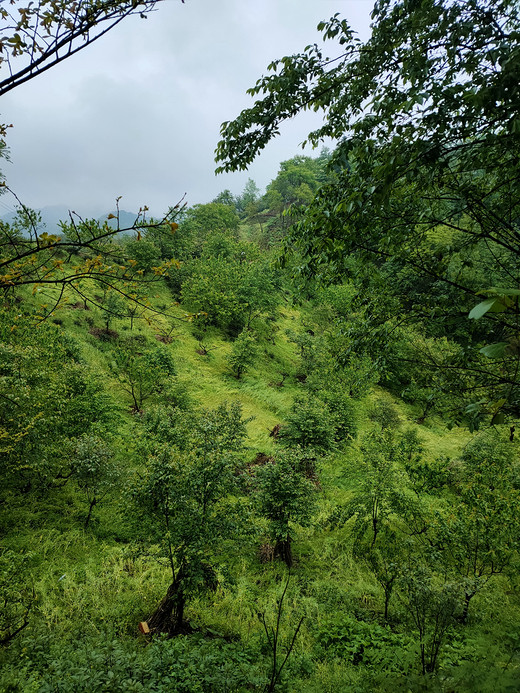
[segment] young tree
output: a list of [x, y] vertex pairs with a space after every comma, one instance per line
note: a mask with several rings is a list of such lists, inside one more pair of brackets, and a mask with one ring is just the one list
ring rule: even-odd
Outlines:
[[451, 494], [446, 495], [444, 507], [438, 510], [433, 522], [431, 539], [444, 570], [448, 570], [462, 584], [464, 595], [461, 620], [464, 624], [467, 620], [471, 601], [495, 576], [510, 571], [520, 546], [520, 539], [518, 535], [518, 518], [520, 511], [520, 493], [517, 483], [517, 470], [514, 462], [516, 451], [509, 441], [502, 441], [498, 435], [492, 432], [475, 438], [463, 451], [458, 472], [452, 475]]
[[367, 562], [376, 579], [382, 587], [384, 594], [384, 620], [388, 622], [390, 601], [397, 582], [402, 573], [403, 567], [403, 550], [404, 537], [388, 525], [384, 525], [380, 531], [380, 540], [377, 545], [359, 547], [356, 552], [360, 555], [364, 554]]
[[79, 488], [85, 493], [88, 507], [88, 511], [85, 520], [85, 530], [89, 526], [94, 508], [114, 487], [121, 473], [112, 460], [113, 454], [110, 448], [97, 436], [90, 434], [81, 437], [78, 441], [74, 458], [72, 464], [72, 477], [76, 482]]
[[326, 405], [315, 397], [298, 397], [294, 402], [289, 413], [286, 418], [286, 423], [281, 427], [279, 437], [281, 443], [288, 447], [299, 447], [304, 451], [315, 453], [322, 453], [330, 451], [335, 445], [335, 434], [334, 417]]
[[226, 358], [233, 373], [238, 380], [242, 377], [243, 373], [254, 363], [256, 352], [256, 343], [254, 335], [249, 330], [243, 330], [233, 343], [231, 351]]
[[302, 475], [300, 453], [293, 451], [286, 451], [275, 457], [273, 463], [269, 462], [258, 470], [258, 489], [256, 501], [259, 512], [268, 520], [270, 538], [274, 543], [274, 555], [282, 559], [289, 568], [293, 564], [292, 543], [294, 536], [294, 523], [304, 526], [309, 525], [314, 508], [316, 490], [312, 483]]
[[461, 606], [461, 590], [459, 584], [444, 581], [436, 576], [424, 566], [416, 566], [412, 565], [402, 574], [400, 595], [412, 627], [417, 631], [418, 638], [421, 674], [426, 675], [434, 673], [438, 669], [440, 655], [450, 629], [454, 626]]
[[190, 628], [184, 621], [185, 606], [190, 597], [197, 592], [216, 587], [220, 542], [231, 535], [235, 529], [231, 519], [231, 508], [226, 501], [236, 482], [235, 467], [244, 440], [246, 421], [242, 419], [240, 405], [234, 404], [228, 407], [224, 405], [177, 423], [178, 431], [170, 418], [161, 417], [153, 426], [161, 434], [149, 441], [150, 452], [144, 476], [136, 481], [133, 493], [136, 509], [139, 509], [139, 532], [149, 542], [157, 542], [168, 561], [172, 580], [166, 595], [157, 609], [147, 621], [153, 632], [166, 632], [173, 636]]
[[370, 548], [374, 547], [383, 528], [389, 526], [391, 517], [400, 506], [400, 497], [403, 491], [403, 479], [396, 465], [400, 452], [397, 442], [389, 431], [374, 431], [363, 438], [360, 445], [361, 457], [354, 478], [356, 486], [354, 496], [347, 509], [347, 517], [355, 516], [354, 531], [357, 546], [362, 554], [364, 549], [360, 547], [368, 544]]
[[116, 357], [112, 365], [112, 369], [122, 388], [131, 398], [134, 413], [141, 411], [144, 403], [153, 396], [162, 394], [171, 380], [176, 374], [175, 366], [171, 355], [166, 347], [145, 348], [142, 352], [137, 350], [138, 346], [130, 342], [125, 349], [121, 349], [116, 352]]
[[126, 310], [123, 300], [119, 292], [112, 290], [108, 286], [101, 305], [102, 307], [102, 314], [105, 325], [105, 333], [109, 335], [110, 329], [110, 325], [114, 318], [120, 318], [124, 317]]

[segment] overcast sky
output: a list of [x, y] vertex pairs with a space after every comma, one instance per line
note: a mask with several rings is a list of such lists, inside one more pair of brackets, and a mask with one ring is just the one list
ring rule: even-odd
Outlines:
[[[7, 137], [12, 163], [1, 163], [8, 182], [25, 204], [34, 208], [63, 204], [83, 215], [98, 215], [114, 208], [114, 199], [122, 194], [121, 208], [133, 212], [146, 203], [157, 217], [186, 193], [187, 204], [209, 201], [225, 187], [239, 194], [249, 176], [263, 189], [275, 176], [280, 162], [302, 152], [298, 146], [318, 117], [306, 113], [285, 126], [281, 137], [267, 147], [248, 172], [215, 176], [214, 152], [221, 122], [232, 119], [253, 102], [244, 92], [265, 72], [270, 60], [297, 52], [319, 39], [316, 24], [339, 11], [363, 39], [367, 37], [373, 0], [185, 0], [166, 0], [145, 20], [132, 16], [87, 49], [3, 97], [0, 107], [0, 122], [14, 124]], [[5, 195], [0, 200], [0, 214], [16, 203]], [[318, 155], [310, 149], [303, 153]]]

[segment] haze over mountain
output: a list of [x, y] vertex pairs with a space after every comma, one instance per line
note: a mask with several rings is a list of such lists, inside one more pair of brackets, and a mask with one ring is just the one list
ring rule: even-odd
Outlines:
[[[75, 212], [64, 205], [54, 205], [35, 210], [41, 217], [41, 230], [51, 234], [59, 234], [61, 230], [59, 221], [63, 221], [67, 222], [70, 218], [70, 213]], [[119, 210], [119, 224], [120, 228], [125, 229], [130, 228], [134, 223], [137, 217], [137, 213]], [[5, 214], [0, 217], [0, 221], [11, 224], [15, 221], [16, 215], [16, 210]], [[110, 212], [100, 212], [94, 216], [101, 223], [107, 220], [108, 217], [111, 213], [117, 216], [117, 212], [114, 210]], [[117, 219], [109, 219], [108, 223], [111, 228], [117, 228]], [[93, 218], [91, 217], [84, 217], [78, 212], [82, 218]]]

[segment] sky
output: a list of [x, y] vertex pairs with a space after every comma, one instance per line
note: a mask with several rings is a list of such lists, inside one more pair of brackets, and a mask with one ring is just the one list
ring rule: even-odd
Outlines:
[[[280, 162], [302, 152], [299, 146], [309, 131], [321, 123], [318, 114], [302, 114], [284, 126], [281, 136], [271, 143], [247, 171], [215, 176], [214, 152], [221, 123], [234, 118], [254, 101], [245, 93], [266, 71], [267, 65], [276, 58], [302, 51], [306, 45], [319, 41], [318, 22], [340, 12], [364, 40], [368, 37], [372, 0], [185, 0], [163, 0], [147, 18], [129, 17], [112, 31], [71, 58], [5, 95], [0, 106], [0, 122], [12, 124], [7, 137], [11, 160], [1, 165], [8, 184], [25, 204], [34, 209], [61, 204], [83, 216], [98, 216], [113, 209], [116, 197], [121, 196], [120, 208], [134, 212], [146, 204], [157, 218], [183, 197], [189, 205], [208, 202], [226, 188], [239, 195], [250, 176], [262, 190], [276, 175]], [[14, 199], [4, 194], [0, 199], [0, 215], [17, 206]], [[303, 153], [314, 157], [319, 153], [306, 148]], [[331, 56], [336, 48], [329, 42]]]

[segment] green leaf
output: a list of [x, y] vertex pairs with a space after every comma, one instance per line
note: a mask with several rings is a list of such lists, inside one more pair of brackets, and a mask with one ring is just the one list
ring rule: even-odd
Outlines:
[[505, 420], [505, 416], [503, 412], [499, 411], [492, 417], [491, 424], [494, 425], [498, 425], [503, 424]]
[[497, 306], [502, 306], [502, 310], [505, 309], [498, 298], [490, 298], [480, 303], [471, 310], [468, 317], [471, 319], [478, 319], [485, 315], [488, 311], [497, 312], [501, 312], [503, 311], [497, 310]]
[[494, 344], [485, 346], [479, 350], [482, 354], [489, 358], [503, 358], [506, 354], [506, 350], [509, 345], [506, 341]]
[[489, 293], [493, 292], [498, 296], [520, 296], [520, 290], [518, 289], [508, 289], [497, 287], [493, 287], [489, 289]]

